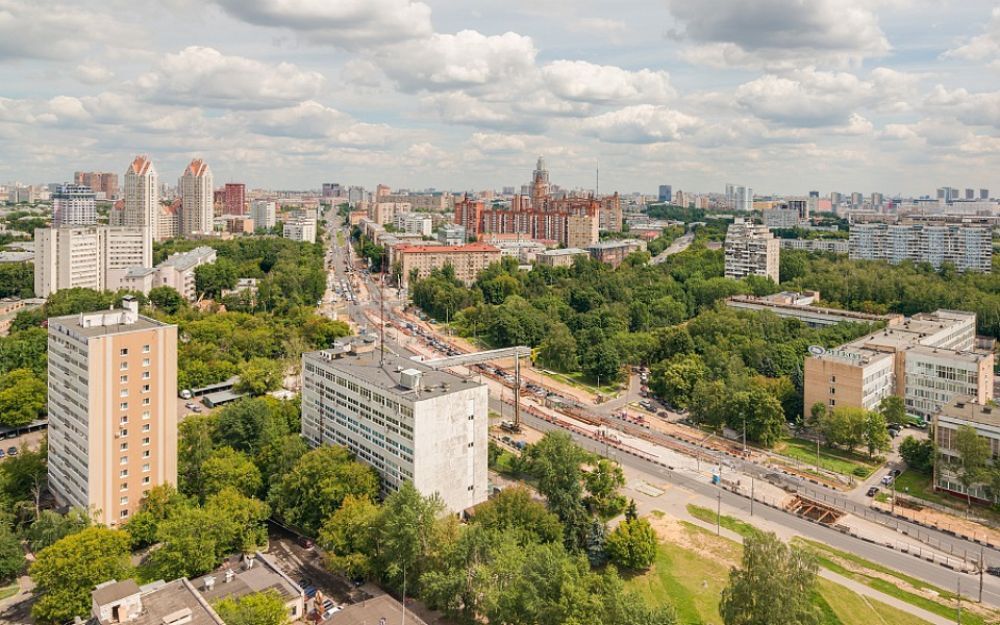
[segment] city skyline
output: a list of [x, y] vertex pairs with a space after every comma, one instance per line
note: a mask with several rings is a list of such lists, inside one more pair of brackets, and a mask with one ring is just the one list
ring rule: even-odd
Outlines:
[[0, 102], [0, 181], [71, 182], [74, 170], [121, 172], [135, 154], [149, 154], [159, 171], [180, 171], [195, 157], [211, 163], [219, 184], [239, 179], [250, 188], [316, 189], [324, 181], [398, 188], [475, 189], [526, 184], [536, 155], [545, 154], [554, 184], [592, 188], [599, 160], [602, 190], [655, 194], [659, 184], [671, 184], [674, 190], [720, 191], [728, 181], [749, 185], [758, 193], [804, 194], [811, 189], [926, 195], [939, 186], [997, 187], [1000, 41], [1000, 12], [984, 1], [934, 3], [923, 0], [850, 1], [729, 0], [707, 7], [689, 0], [615, 3], [549, 1], [465, 4], [439, 1], [318, 2], [160, 0], [139, 11], [117, 2], [11, 2], [5, 8], [15, 19], [1, 22], [0, 68], [9, 92]]

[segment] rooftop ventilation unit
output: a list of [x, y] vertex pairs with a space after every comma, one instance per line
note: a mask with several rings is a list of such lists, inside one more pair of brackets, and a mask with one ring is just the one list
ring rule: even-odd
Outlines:
[[418, 389], [421, 379], [421, 373], [419, 370], [410, 368], [400, 371], [400, 385], [407, 389], [414, 390]]

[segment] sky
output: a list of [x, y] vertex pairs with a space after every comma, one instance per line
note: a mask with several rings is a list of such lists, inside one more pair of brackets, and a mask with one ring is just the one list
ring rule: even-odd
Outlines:
[[920, 196], [943, 186], [989, 188], [1000, 196], [1000, 5], [979, 0], [29, 0], [0, 0], [0, 182], [42, 183], [70, 180], [75, 169], [123, 172], [135, 154], [150, 155], [163, 182], [174, 183], [192, 157], [206, 159], [218, 185], [230, 181], [271, 189], [314, 189], [324, 182], [417, 189], [480, 190], [527, 184], [537, 156], [544, 154], [553, 183], [569, 188], [593, 188], [599, 165], [601, 191], [654, 193], [659, 184], [696, 192], [722, 191], [726, 182], [752, 186], [758, 194], [853, 191]]

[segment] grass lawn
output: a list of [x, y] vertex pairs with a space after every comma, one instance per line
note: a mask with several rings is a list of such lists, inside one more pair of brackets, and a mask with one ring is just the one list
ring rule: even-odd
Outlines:
[[960, 509], [961, 504], [938, 493], [934, 492], [931, 482], [932, 476], [910, 470], [906, 470], [896, 478], [896, 488], [897, 492], [904, 493], [916, 498], [943, 505], [948, 505]]
[[343, 246], [345, 243], [345, 237], [343, 232], [339, 230], [336, 233], [336, 237], [338, 245]]
[[613, 395], [622, 390], [622, 385], [618, 383], [608, 384], [607, 383], [597, 386], [596, 381], [586, 377], [583, 373], [579, 372], [568, 374], [561, 373], [549, 370], [540, 370], [546, 375], [561, 382], [587, 391], [593, 393], [599, 393], [605, 395]]
[[511, 462], [516, 458], [515, 454], [505, 449], [504, 449], [494, 464], [489, 467], [501, 474], [510, 476], [515, 475], [511, 468]]
[[[883, 593], [948, 619], [956, 619], [955, 593], [940, 588], [852, 554], [835, 549], [819, 542], [796, 537], [793, 542], [805, 548], [816, 556], [821, 566], [839, 574], [859, 582]], [[936, 600], [902, 588], [896, 583], [889, 581], [885, 577], [894, 578], [914, 588], [930, 591], [940, 597]], [[983, 625], [987, 622], [979, 615], [963, 611], [961, 623], [967, 625]], [[845, 562], [855, 566], [850, 569], [845, 566]], [[855, 570], [860, 567], [869, 572]]]
[[[646, 573], [629, 578], [625, 584], [652, 604], [672, 603], [677, 611], [678, 623], [683, 624], [721, 625], [722, 621], [718, 610], [719, 598], [728, 581], [730, 567], [739, 561], [743, 549], [740, 545], [693, 524], [682, 522], [684, 536], [678, 536], [677, 542], [661, 542], [653, 567]], [[835, 583], [819, 579], [815, 601], [822, 613], [821, 625], [927, 625], [923, 621], [879, 602], [862, 597]]]
[[[824, 469], [845, 475], [853, 475], [857, 477], [867, 477], [882, 464], [878, 462], [870, 460], [865, 455], [821, 446], [820, 451], [820, 467]], [[816, 447], [815, 442], [797, 438], [791, 438], [783, 441], [775, 447], [774, 452], [789, 457], [809, 465], [816, 466]]]
[[11, 597], [15, 595], [19, 592], [19, 586], [17, 582], [5, 587], [0, 587], [0, 601], [4, 600]]
[[[760, 532], [760, 530], [749, 524], [727, 515], [722, 515], [719, 524], [723, 527], [739, 534], [745, 538]], [[687, 512], [697, 519], [713, 524], [717, 523], [717, 512], [710, 509], [692, 504], [687, 504]]]

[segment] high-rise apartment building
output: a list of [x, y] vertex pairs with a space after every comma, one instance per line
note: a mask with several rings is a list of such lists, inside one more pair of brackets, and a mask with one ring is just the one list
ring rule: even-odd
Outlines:
[[253, 220], [255, 232], [272, 228], [276, 225], [276, 202], [269, 200], [252, 200], [250, 208], [250, 218]]
[[77, 184], [65, 184], [59, 186], [57, 190], [52, 196], [53, 203], [52, 226], [57, 227], [67, 225], [79, 226], [95, 224], [97, 220], [95, 195], [90, 187]]
[[46, 297], [59, 290], [78, 287], [99, 290], [118, 290], [123, 275], [130, 267], [152, 267], [152, 248], [147, 243], [146, 233], [140, 228], [97, 226], [66, 227], [35, 229], [34, 288], [37, 297]]
[[992, 234], [990, 228], [983, 226], [946, 223], [934, 224], [912, 224], [858, 223], [851, 226], [849, 238], [849, 252], [851, 260], [885, 260], [895, 265], [908, 260], [916, 263], [927, 262], [937, 269], [946, 263], [952, 263], [957, 270], [988, 273], [992, 271]]
[[543, 157], [539, 156], [532, 176], [531, 197], [532, 207], [537, 209], [542, 207], [550, 192], [550, 187], [549, 174]]
[[670, 203], [672, 200], [672, 185], [660, 185], [658, 191], [658, 201], [662, 203]]
[[92, 511], [97, 521], [114, 527], [128, 520], [150, 489], [161, 484], [177, 484], [177, 328], [138, 314], [138, 302], [126, 297], [123, 309], [51, 318], [48, 322], [48, 393], [49, 403], [48, 460], [48, 485], [59, 504], [79, 506]]
[[107, 172], [81, 172], [79, 171], [74, 173], [74, 180], [75, 184], [89, 187], [100, 199], [111, 200], [118, 199], [119, 193], [118, 174]]
[[738, 212], [748, 212], [753, 210], [753, 190], [749, 187], [739, 186], [734, 188], [734, 198], [733, 209]]
[[214, 190], [212, 173], [207, 163], [200, 159], [193, 159], [184, 171], [179, 182], [181, 201], [181, 231], [184, 236], [189, 236], [195, 234], [208, 234], [214, 232]]
[[884, 397], [895, 394], [903, 399], [908, 413], [927, 419], [957, 396], [973, 396], [983, 404], [993, 399], [993, 355], [991, 351], [977, 349], [975, 336], [976, 318], [974, 313], [940, 310], [934, 313], [921, 313], [908, 318], [890, 320], [885, 328], [835, 348], [807, 358], [804, 365], [804, 409], [807, 414], [815, 403], [822, 403], [829, 409], [846, 406], [875, 410]]
[[766, 226], [742, 219], [738, 217], [729, 227], [724, 245], [725, 255], [725, 277], [738, 279], [753, 275], [769, 277], [777, 284], [779, 280], [779, 266], [780, 244]]
[[979, 199], [982, 200], [986, 200], [990, 199], [990, 194], [988, 189], [982, 188], [980, 189], [979, 190]]
[[461, 512], [487, 499], [488, 389], [483, 384], [430, 368], [418, 362], [386, 354], [383, 360], [378, 351], [346, 344], [328, 350], [303, 354], [302, 435], [310, 445], [336, 444], [345, 446], [361, 460], [375, 468], [381, 476], [384, 489], [391, 492], [408, 480], [424, 495], [439, 494], [450, 512]]
[[965, 199], [967, 200], [971, 200], [975, 199], [975, 190], [971, 188], [966, 188], [965, 191]]
[[315, 243], [317, 231], [316, 219], [306, 218], [290, 220], [283, 223], [283, 238], [299, 242]]
[[151, 250], [152, 241], [159, 236], [159, 231], [157, 221], [159, 214], [159, 192], [158, 175], [150, 159], [144, 154], [136, 157], [126, 171], [124, 177], [123, 211], [121, 215], [121, 225], [128, 227], [142, 229], [148, 241]]
[[226, 183], [223, 190], [223, 215], [243, 215], [245, 212], [245, 184], [241, 183]]
[[341, 197], [343, 189], [339, 183], [322, 183], [322, 188], [321, 193], [323, 198], [330, 198]]

